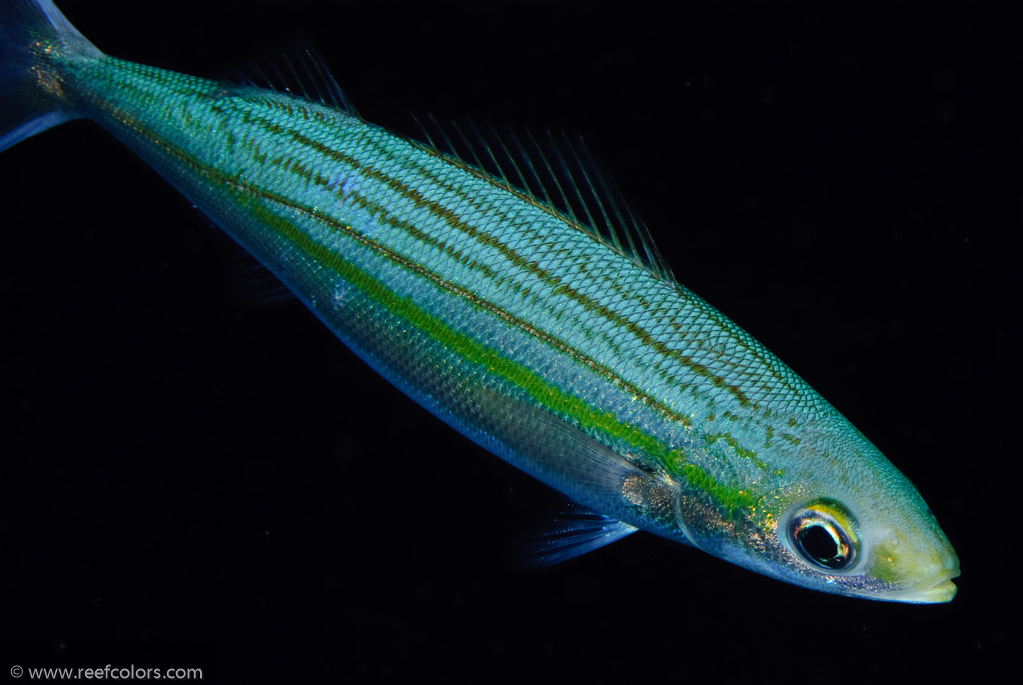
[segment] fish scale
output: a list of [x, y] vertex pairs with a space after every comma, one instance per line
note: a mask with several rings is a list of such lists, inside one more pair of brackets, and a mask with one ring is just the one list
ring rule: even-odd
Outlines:
[[[616, 533], [575, 546], [552, 545], [545, 559], [554, 562], [641, 529], [694, 546], [758, 572], [818, 590], [878, 599], [915, 602], [949, 601], [959, 561], [918, 492], [872, 444], [782, 362], [730, 320], [657, 267], [653, 245], [632, 236], [612, 196], [585, 190], [609, 186], [585, 169], [560, 171], [541, 153], [513, 147], [525, 162], [494, 174], [440, 149], [396, 136], [341, 109], [286, 93], [201, 79], [106, 57], [76, 32], [49, 0], [2, 2], [4, 44], [16, 46], [0, 75], [3, 98], [21, 108], [1, 140], [4, 148], [68, 118], [89, 117], [129, 146], [282, 280], [337, 336], [392, 383], [468, 437], [604, 518]], [[606, 235], [549, 202], [567, 189], [594, 215], [623, 220]], [[543, 184], [539, 168], [554, 180], [542, 198], [508, 181], [517, 174]], [[605, 536], [604, 528], [582, 527], [581, 535]], [[498, 156], [481, 141], [482, 158]]]

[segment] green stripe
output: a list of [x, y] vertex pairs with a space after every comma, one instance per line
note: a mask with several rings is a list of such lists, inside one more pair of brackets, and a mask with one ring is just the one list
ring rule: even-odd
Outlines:
[[[425, 278], [440, 288], [465, 299], [532, 335], [582, 364], [661, 413], [665, 418], [687, 426], [691, 425], [690, 417], [679, 414], [655, 398], [645, 394], [635, 385], [617, 375], [601, 363], [585, 355], [558, 338], [508, 313], [497, 305], [455, 284], [449, 282], [420, 264], [407, 259], [374, 241], [367, 239], [347, 225], [322, 212], [299, 204], [286, 197], [244, 182], [202, 162], [161, 138], [125, 113], [108, 107], [107, 112], [163, 150], [166, 154], [216, 182], [307, 215], [369, 248], [405, 269]], [[286, 235], [282, 235], [313, 258], [336, 271], [336, 263], [344, 263], [341, 257], [306, 236], [309, 245], [317, 246], [316, 254]], [[412, 235], [419, 233], [418, 229], [406, 222], [390, 218], [383, 208], [357, 197], [381, 220]], [[268, 228], [274, 229], [274, 223], [263, 221]]]
[[[728, 384], [724, 377], [715, 374], [705, 365], [655, 339], [651, 333], [637, 323], [576, 290], [556, 275], [540, 268], [536, 262], [528, 260], [490, 233], [462, 221], [439, 203], [429, 201], [408, 185], [338, 150], [333, 149], [297, 131], [260, 116], [247, 109], [238, 109], [243, 122], [258, 127], [271, 136], [285, 135], [312, 153], [318, 153], [328, 159], [349, 165], [359, 173], [386, 185], [399, 195], [426, 209], [452, 229], [500, 252], [515, 266], [539, 279], [553, 289], [555, 295], [564, 295], [580, 304], [584, 309], [631, 333], [642, 345], [654, 351], [663, 358], [673, 360], [697, 375], [708, 379], [714, 387], [722, 388], [734, 396], [741, 406], [749, 407], [753, 404], [738, 384]], [[800, 394], [768, 359], [749, 347], [724, 324], [715, 310], [700, 306], [701, 310], [742, 349], [763, 363], [775, 379], [795, 393]], [[305, 120], [311, 117], [325, 123], [330, 122], [317, 111], [279, 98], [257, 96], [240, 96], [245, 103], [270, 107], [294, 117], [296, 106]], [[515, 188], [499, 182], [484, 172], [464, 164], [458, 166], [496, 187], [513, 194], [579, 230], [584, 230], [542, 203]], [[409, 168], [415, 169], [439, 187], [458, 197], [471, 206], [477, 206], [472, 199], [410, 159], [397, 159], [386, 150], [364, 139], [378, 153]], [[307, 182], [326, 187], [327, 180], [294, 160], [287, 162], [282, 156], [270, 164]], [[228, 115], [227, 111], [212, 102], [218, 93], [205, 88], [202, 95], [210, 100], [210, 111]], [[266, 163], [266, 155], [257, 151], [258, 141], [248, 141], [255, 162]], [[678, 295], [698, 307], [702, 303], [675, 284]], [[500, 221], [512, 221], [498, 209], [490, 207], [486, 210]], [[622, 296], [637, 301], [630, 294], [614, 289]], [[437, 152], [423, 146], [416, 146], [438, 157]], [[192, 77], [187, 82], [192, 86], [202, 82]], [[157, 74], [177, 74], [153, 70]], [[193, 93], [182, 91], [182, 95], [189, 96]], [[178, 86], [177, 78], [169, 82]], [[445, 163], [452, 163], [448, 158], [442, 158]]]
[[[546, 331], [510, 314], [499, 306], [445, 279], [421, 265], [405, 258], [374, 241], [367, 240], [348, 226], [327, 214], [299, 204], [288, 198], [240, 181], [215, 168], [204, 164], [133, 120], [130, 127], [176, 159], [215, 181], [245, 190], [259, 197], [311, 216], [332, 229], [353, 238], [406, 269], [426, 278], [438, 286], [469, 301], [539, 339], [558, 351], [567, 355], [659, 412], [668, 420], [690, 427], [691, 417], [678, 413], [666, 404], [645, 393], [636, 385], [616, 374], [609, 368]], [[430, 237], [410, 223], [390, 217], [384, 207], [372, 203], [353, 193], [351, 199], [374, 215], [376, 219], [429, 244], [435, 244]], [[108, 109], [111, 115], [124, 122], [130, 118], [126, 113]]]
[[622, 422], [610, 412], [596, 410], [580, 398], [564, 392], [524, 366], [507, 359], [494, 349], [449, 327], [441, 320], [419, 308], [411, 298], [398, 295], [374, 278], [316, 242], [292, 223], [256, 203], [248, 202], [248, 208], [256, 219], [320, 263], [327, 266], [339, 276], [396, 316], [402, 318], [450, 351], [459, 355], [521, 390], [538, 405], [562, 417], [566, 417], [582, 429], [597, 429], [610, 437], [640, 449], [666, 466], [672, 474], [683, 477], [689, 484], [702, 490], [728, 511], [756, 506], [761, 498], [754, 498], [745, 491], [722, 484], [700, 467], [687, 461], [682, 450], [668, 450], [663, 442], [631, 425]]
[[728, 509], [753, 505], [755, 501], [742, 491], [721, 484], [697, 465], [687, 462], [682, 450], [669, 450], [659, 439], [620, 420], [611, 412], [597, 410], [580, 398], [560, 390], [526, 367], [503, 357], [496, 350], [447, 326], [443, 321], [419, 308], [411, 298], [399, 296], [380, 282], [317, 242], [292, 223], [253, 200], [269, 201], [311, 217], [382, 255], [394, 263], [500, 316], [507, 321], [528, 331], [597, 371], [610, 375], [612, 381], [684, 425], [689, 425], [689, 417], [677, 415], [664, 405], [645, 395], [595, 361], [587, 358], [566, 344], [512, 317], [492, 303], [486, 301], [378, 244], [331, 217], [267, 190], [250, 185], [203, 163], [164, 140], [124, 113], [108, 107], [107, 112], [172, 157], [214, 182], [229, 188], [241, 204], [260, 223], [357, 288], [396, 316], [403, 318], [443, 346], [518, 388], [539, 405], [585, 429], [595, 429], [614, 439], [638, 448], [664, 465], [670, 472], [702, 490]]
[[[530, 261], [491, 234], [460, 219], [452, 212], [438, 203], [427, 200], [417, 191], [398, 179], [391, 177], [343, 152], [329, 148], [297, 131], [284, 129], [278, 124], [244, 110], [240, 113], [245, 122], [262, 128], [265, 133], [272, 135], [287, 135], [295, 142], [334, 161], [348, 165], [356, 172], [385, 184], [400, 196], [424, 208], [452, 229], [475, 240], [479, 244], [496, 250], [518, 268], [534, 276], [552, 288], [554, 295], [564, 295], [580, 304], [584, 309], [631, 333], [641, 344], [655, 351], [664, 358], [672, 359], [696, 374], [708, 378], [714, 387], [723, 388], [734, 396], [741, 406], [748, 407], [752, 403], [738, 385], [728, 384], [724, 378], [713, 373], [704, 365], [657, 340], [639, 324], [579, 292], [556, 275], [539, 267], [537, 262]], [[418, 167], [420, 172], [438, 186], [456, 195], [472, 206], [472, 200], [422, 167]], [[506, 216], [498, 209], [491, 207], [486, 210], [499, 221], [511, 222], [511, 218]], [[716, 324], [740, 345], [742, 341], [734, 336], [728, 328], [715, 320]], [[767, 366], [778, 380], [788, 386], [788, 381], [768, 364]]]

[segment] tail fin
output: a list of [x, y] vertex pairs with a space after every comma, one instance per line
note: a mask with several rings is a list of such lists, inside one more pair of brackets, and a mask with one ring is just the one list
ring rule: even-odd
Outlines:
[[66, 107], [60, 96], [60, 75], [55, 68], [56, 62], [74, 56], [87, 57], [101, 54], [64, 16], [51, 0], [0, 0], [0, 152], [22, 140], [77, 116]]

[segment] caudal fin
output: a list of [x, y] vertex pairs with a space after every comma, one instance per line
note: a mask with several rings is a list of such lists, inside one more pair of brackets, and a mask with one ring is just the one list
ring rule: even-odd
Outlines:
[[86, 58], [101, 54], [64, 16], [51, 0], [0, 0], [0, 152], [24, 139], [77, 116], [61, 98], [59, 62], [75, 56]]

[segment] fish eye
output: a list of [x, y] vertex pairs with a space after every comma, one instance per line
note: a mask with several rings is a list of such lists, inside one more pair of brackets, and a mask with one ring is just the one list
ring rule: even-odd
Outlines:
[[789, 528], [790, 541], [798, 553], [807, 561], [820, 568], [835, 571], [848, 570], [856, 561], [857, 544], [852, 518], [839, 504], [830, 502], [815, 502], [799, 510], [792, 518]]

